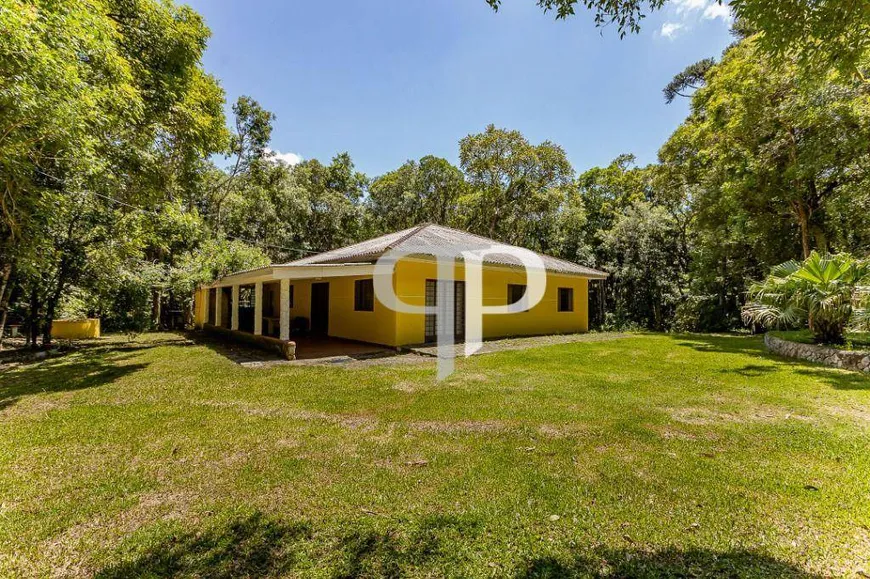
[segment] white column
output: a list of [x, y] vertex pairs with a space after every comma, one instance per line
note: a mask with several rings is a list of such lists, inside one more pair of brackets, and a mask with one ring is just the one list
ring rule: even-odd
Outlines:
[[232, 285], [232, 301], [231, 324], [231, 330], [237, 331], [239, 327], [239, 293], [240, 285]]
[[256, 282], [254, 296], [255, 303], [254, 318], [254, 335], [262, 335], [262, 316], [263, 306], [262, 302], [263, 298], [263, 282]]
[[290, 336], [290, 309], [289, 298], [290, 280], [286, 279], [282, 279], [280, 282], [280, 340], [289, 340]]
[[223, 288], [217, 286], [216, 290], [215, 305], [215, 327], [222, 327], [222, 306]]

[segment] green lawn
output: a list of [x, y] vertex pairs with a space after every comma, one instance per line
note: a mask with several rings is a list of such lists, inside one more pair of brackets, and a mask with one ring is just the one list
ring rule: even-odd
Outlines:
[[124, 349], [103, 348], [6, 370], [0, 377], [0, 575], [128, 576], [503, 576], [526, 577], [599, 576], [866, 576], [870, 571], [870, 377], [768, 356], [758, 337], [641, 335], [617, 340], [496, 353], [461, 361], [451, 380], [436, 384], [432, 363], [358, 368], [308, 367], [242, 368], [205, 346], [167, 343], [170, 335], [150, 335]]

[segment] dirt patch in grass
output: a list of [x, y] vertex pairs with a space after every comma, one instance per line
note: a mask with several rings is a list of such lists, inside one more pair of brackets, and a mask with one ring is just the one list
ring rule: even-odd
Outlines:
[[842, 418], [846, 418], [862, 424], [866, 427], [870, 427], [870, 409], [857, 407], [831, 406], [826, 406], [822, 409], [835, 417]]
[[34, 417], [55, 410], [65, 409], [69, 408], [71, 404], [67, 397], [59, 398], [55, 398], [35, 397], [33, 396], [23, 400], [0, 409], [0, 418], [25, 417]]
[[695, 434], [675, 429], [665, 427], [656, 429], [656, 430], [664, 440], [676, 440], [691, 441], [698, 440], [699, 437]]
[[428, 420], [426, 421], [416, 421], [408, 423], [408, 429], [424, 432], [443, 433], [490, 433], [503, 432], [508, 430], [512, 427], [505, 422], [496, 420], [480, 421], [468, 420], [453, 422]]
[[668, 412], [672, 419], [678, 422], [698, 426], [704, 426], [731, 423], [743, 423], [766, 422], [790, 420], [796, 420], [806, 422], [814, 422], [815, 418], [788, 411], [780, 408], [760, 407], [745, 411], [735, 412], [718, 411], [705, 408], [690, 408], [670, 409]]
[[578, 424], [541, 424], [537, 430], [538, 434], [546, 438], [552, 438], [556, 439], [563, 438], [574, 438], [586, 433], [590, 429]]
[[354, 429], [371, 429], [377, 424], [377, 420], [369, 415], [336, 414], [292, 408], [278, 407], [266, 407], [237, 402], [201, 401], [192, 403], [194, 404], [221, 409], [232, 409], [251, 416], [262, 417], [280, 417], [303, 421], [323, 421]]
[[402, 392], [408, 393], [412, 393], [420, 391], [426, 389], [426, 386], [418, 382], [406, 381], [401, 381], [392, 385], [392, 389]]

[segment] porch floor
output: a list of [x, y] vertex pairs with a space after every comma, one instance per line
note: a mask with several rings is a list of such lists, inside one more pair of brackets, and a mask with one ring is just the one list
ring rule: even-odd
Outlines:
[[341, 356], [357, 359], [397, 354], [396, 350], [385, 346], [326, 336], [306, 336], [290, 338], [296, 343], [296, 360], [308, 360]]
[[312, 335], [306, 336], [295, 336], [291, 338], [296, 344], [296, 361], [287, 361], [276, 353], [244, 342], [235, 340], [230, 336], [225, 336], [207, 332], [196, 332], [195, 341], [202, 343], [220, 354], [239, 364], [257, 366], [278, 363], [291, 363], [302, 360], [325, 360], [337, 358], [355, 360], [391, 356], [397, 354], [396, 350], [389, 347], [333, 337]]

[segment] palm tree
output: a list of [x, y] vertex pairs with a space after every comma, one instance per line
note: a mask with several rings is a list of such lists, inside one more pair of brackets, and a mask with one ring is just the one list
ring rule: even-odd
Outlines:
[[753, 283], [748, 290], [748, 301], [741, 311], [744, 323], [756, 323], [766, 327], [781, 325], [792, 326], [802, 323], [807, 323], [817, 343], [842, 344], [845, 330], [848, 325], [865, 319], [868, 314], [866, 307], [870, 290], [870, 262], [859, 260], [848, 254], [820, 254], [814, 251], [802, 263], [792, 260], [774, 267], [765, 281]]

